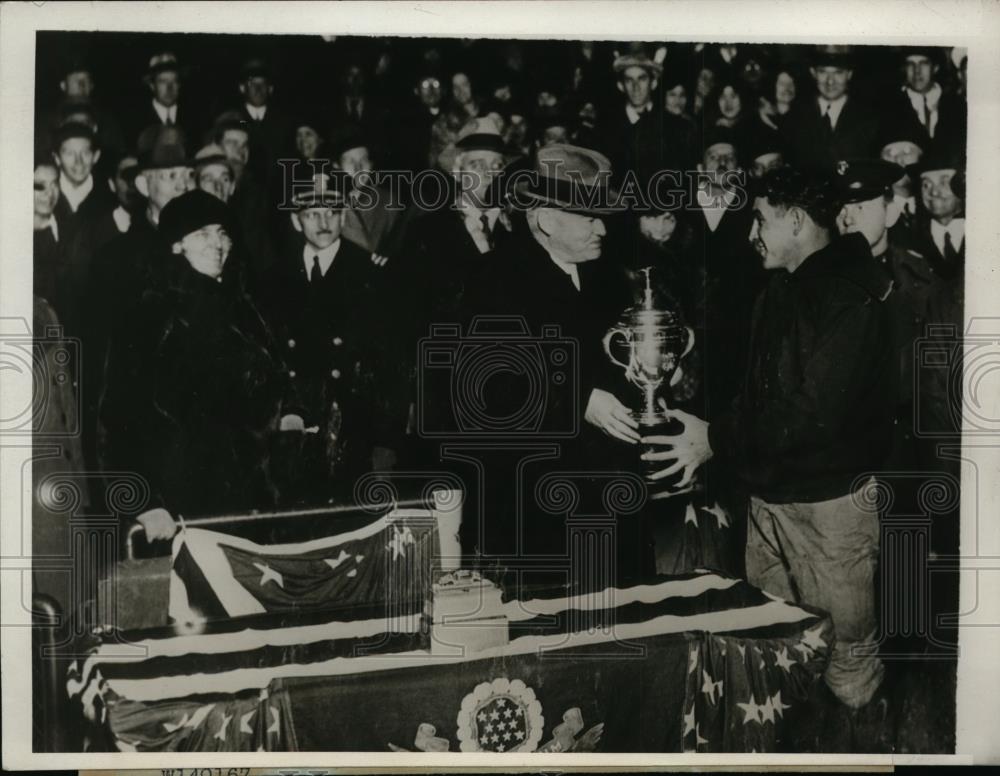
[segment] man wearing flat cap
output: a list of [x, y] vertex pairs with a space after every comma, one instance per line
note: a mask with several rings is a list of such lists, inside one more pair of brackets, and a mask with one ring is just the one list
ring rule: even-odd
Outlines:
[[275, 231], [273, 227], [281, 213], [272, 207], [268, 196], [267, 181], [260, 177], [261, 173], [254, 160], [250, 139], [251, 135], [250, 123], [233, 110], [220, 115], [216, 120], [212, 132], [212, 142], [222, 148], [229, 161], [234, 178], [235, 187], [227, 203], [234, 211], [241, 233], [245, 236], [250, 273], [258, 281], [275, 260], [276, 249], [272, 235]]
[[391, 469], [395, 456], [395, 436], [405, 429], [405, 396], [394, 403], [390, 391], [406, 389], [400, 377], [383, 375], [397, 367], [391, 350], [392, 337], [399, 334], [387, 312], [387, 297], [383, 289], [385, 268], [373, 262], [370, 253], [342, 236], [343, 193], [335, 177], [323, 175], [295, 195], [290, 220], [299, 240], [266, 274], [258, 298], [277, 339], [279, 352], [287, 365], [290, 384], [289, 407], [303, 421], [285, 428], [295, 438], [289, 464], [282, 474], [289, 497], [297, 502], [324, 503], [330, 498], [351, 496], [357, 478], [370, 471]]
[[212, 143], [199, 150], [195, 156], [194, 163], [194, 169], [195, 181], [198, 188], [214, 196], [224, 203], [228, 202], [235, 189], [235, 177], [232, 163], [226, 155], [225, 151], [222, 147]]
[[625, 96], [622, 107], [605, 118], [601, 142], [612, 160], [617, 183], [630, 171], [641, 181], [646, 181], [662, 169], [684, 170], [691, 160], [690, 127], [683, 119], [662, 109], [662, 100], [656, 97], [658, 84], [663, 68], [660, 62], [640, 52], [616, 57], [613, 66], [617, 79], [618, 90]]
[[80, 120], [80, 114], [86, 114], [91, 119], [97, 138], [97, 146], [103, 150], [102, 157], [95, 165], [101, 177], [109, 178], [116, 160], [125, 153], [125, 139], [118, 120], [98, 99], [97, 84], [93, 68], [89, 62], [76, 58], [68, 58], [63, 64], [59, 82], [60, 100], [51, 110], [37, 112], [35, 135], [36, 147], [47, 151], [51, 146], [53, 135], [60, 125], [69, 121]]
[[815, 47], [810, 72], [815, 82], [818, 94], [812, 98], [801, 98], [797, 100], [782, 127], [788, 145], [790, 162], [798, 167], [819, 170], [828, 170], [840, 159], [869, 157], [875, 154], [879, 124], [876, 113], [869, 107], [862, 104], [850, 93], [850, 85], [854, 72], [854, 54], [849, 46], [828, 45]]

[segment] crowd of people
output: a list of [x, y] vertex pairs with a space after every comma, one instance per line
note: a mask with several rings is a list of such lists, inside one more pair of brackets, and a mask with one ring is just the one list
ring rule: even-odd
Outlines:
[[[853, 709], [869, 708], [881, 681], [882, 664], [851, 649], [875, 636], [874, 580], [878, 554], [878, 514], [857, 497], [871, 471], [923, 471], [943, 466], [915, 428], [958, 433], [948, 386], [914, 369], [914, 350], [930, 324], [962, 325], [966, 60], [960, 49], [716, 44], [312, 39], [285, 54], [333, 90], [306, 89], [282, 79], [273, 53], [230, 63], [228, 93], [207, 94], [197, 65], [162, 47], [145, 52], [145, 72], [101, 72], [84, 58], [63, 57], [53, 103], [37, 106], [34, 181], [34, 287], [37, 314], [82, 343], [76, 386], [82, 426], [81, 465], [92, 471], [137, 471], [150, 485], [150, 501], [138, 516], [150, 540], [174, 535], [175, 517], [347, 500], [362, 475], [440, 466], [440, 429], [517, 416], [518, 381], [500, 381], [467, 418], [449, 390], [425, 390], [420, 343], [439, 324], [469, 326], [476, 316], [518, 316], [534, 337], [551, 323], [579, 348], [573, 391], [545, 393], [544, 416], [529, 431], [578, 429], [554, 468], [584, 470], [635, 469], [639, 442], [651, 446], [645, 457], [685, 484], [697, 480], [731, 516], [747, 511], [746, 574], [760, 588], [831, 611], [839, 640], [826, 680], [837, 698]], [[637, 394], [600, 348], [604, 333], [639, 296], [644, 267], [652, 267], [657, 303], [675, 308], [695, 333], [695, 345], [667, 393], [680, 435], [645, 437], [633, 411]], [[666, 203], [647, 195], [666, 170], [677, 197]], [[655, 566], [641, 551], [618, 562], [638, 574]], [[485, 553], [492, 519], [488, 517], [466, 548]], [[532, 173], [513, 189], [501, 185], [515, 172]], [[138, 96], [115, 106], [113, 94]]]

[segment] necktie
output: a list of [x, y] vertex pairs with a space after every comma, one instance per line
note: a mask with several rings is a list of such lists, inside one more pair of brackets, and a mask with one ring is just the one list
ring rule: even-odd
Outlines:
[[166, 113], [166, 123], [165, 121], [166, 126], [173, 126], [175, 122], [174, 119], [174, 113], [172, 109], [168, 109]]
[[834, 132], [834, 126], [833, 119], [831, 113], [831, 109], [832, 105], [828, 103], [824, 112], [824, 115], [826, 127], [826, 131], [829, 136], [832, 136]]
[[321, 281], [323, 276], [318, 257], [314, 255], [313, 262], [310, 274], [310, 280], [311, 284], [316, 285]]
[[923, 123], [929, 134], [931, 134], [931, 116], [927, 96], [923, 94]]
[[944, 237], [944, 248], [943, 255], [946, 262], [952, 265], [958, 261], [959, 255], [953, 243], [950, 232], [946, 231]]
[[490, 250], [493, 250], [494, 246], [494, 237], [489, 225], [489, 220], [487, 214], [482, 213], [480, 217], [480, 222]]

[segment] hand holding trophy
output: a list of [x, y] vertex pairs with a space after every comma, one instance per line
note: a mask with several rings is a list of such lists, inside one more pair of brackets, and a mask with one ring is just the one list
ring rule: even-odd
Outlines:
[[[683, 358], [694, 346], [694, 330], [683, 324], [679, 312], [674, 309], [658, 309], [654, 304], [650, 272], [652, 268], [643, 268], [645, 287], [643, 302], [624, 311], [617, 325], [609, 330], [603, 340], [604, 349], [611, 361], [624, 369], [626, 378], [642, 392], [642, 408], [633, 413], [641, 437], [670, 436], [680, 433], [684, 426], [667, 408], [660, 391], [664, 385], [669, 385]], [[662, 489], [653, 495], [671, 495], [691, 489], [691, 482], [685, 482], [686, 488], [672, 489], [682, 477], [679, 472], [672, 477], [650, 478], [663, 464], [642, 457], [640, 461], [640, 468], [647, 481], [657, 483]], [[652, 453], [655, 449], [647, 444], [642, 444], [642, 453]], [[626, 360], [617, 357], [615, 350], [628, 353]]]

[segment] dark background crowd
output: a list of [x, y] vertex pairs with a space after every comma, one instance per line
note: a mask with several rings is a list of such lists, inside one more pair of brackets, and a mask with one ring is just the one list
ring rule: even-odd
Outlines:
[[[443, 468], [441, 440], [463, 438], [460, 398], [433, 383], [417, 353], [432, 325], [470, 322], [476, 315], [515, 313], [534, 325], [556, 321], [582, 348], [577, 404], [545, 395], [547, 421], [581, 431], [563, 455], [563, 468], [628, 469], [637, 463], [622, 443], [638, 439], [624, 418], [637, 395], [599, 350], [601, 337], [623, 309], [640, 301], [644, 267], [650, 267], [657, 304], [676, 309], [696, 342], [669, 391], [671, 404], [714, 422], [746, 388], [753, 308], [769, 280], [750, 234], [759, 235], [752, 193], [774, 171], [790, 167], [837, 183], [837, 232], [860, 232], [891, 296], [892, 337], [884, 343], [895, 389], [885, 414], [894, 438], [880, 460], [895, 473], [942, 468], [931, 442], [959, 433], [948, 381], [914, 370], [914, 353], [931, 324], [962, 325], [967, 60], [959, 49], [827, 46], [52, 32], [37, 37], [34, 192], [34, 283], [37, 326], [57, 323], [81, 344], [72, 385], [53, 385], [49, 433], [78, 411], [82, 434], [65, 443], [66, 456], [78, 470], [140, 473], [151, 489], [140, 518], [152, 539], [172, 535], [173, 517], [357, 499], [356, 484], [370, 473]], [[575, 209], [549, 192], [533, 192], [546, 215], [528, 216], [485, 197], [506, 171], [537, 170], [551, 154], [616, 187], [646, 186], [664, 169], [687, 176], [679, 209], [648, 201], [605, 212]], [[439, 172], [444, 194], [434, 207], [408, 182], [394, 192], [377, 182], [375, 205], [366, 207], [361, 192], [373, 172]], [[740, 514], [748, 502], [733, 471], [711, 462], [699, 476], [717, 509]], [[483, 555], [509, 553], [506, 522], [492, 527], [473, 514], [464, 548]], [[500, 381], [502, 395], [485, 397], [490, 408], [505, 407], [524, 385]], [[454, 173], [471, 173], [484, 183], [471, 192], [455, 185]], [[938, 548], [954, 552], [957, 523]], [[102, 499], [97, 477], [88, 498]]]

